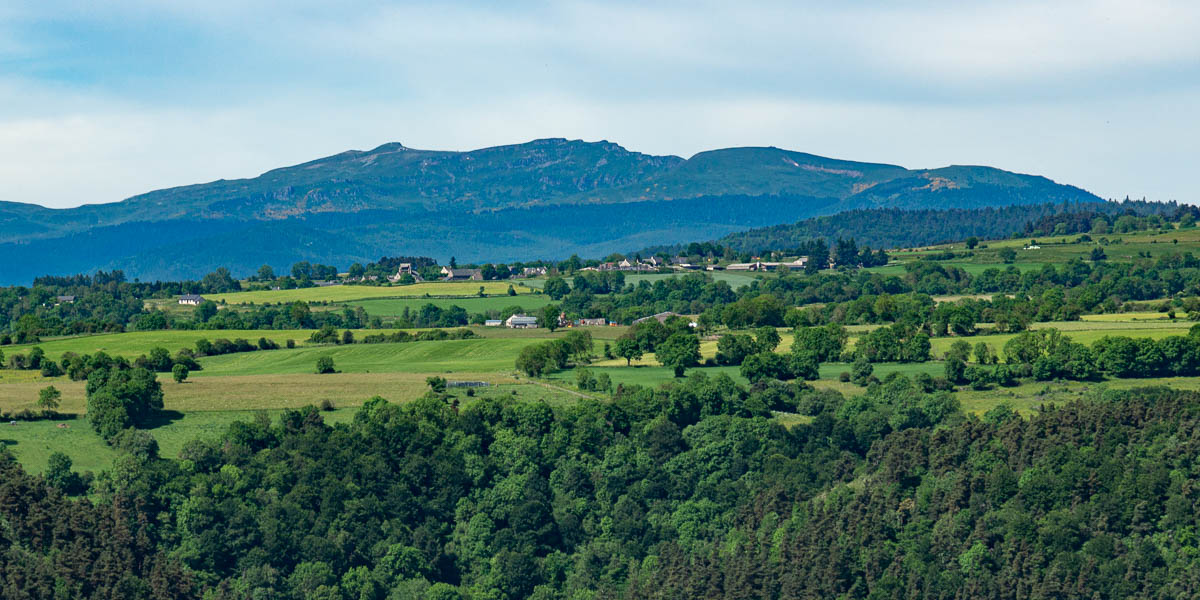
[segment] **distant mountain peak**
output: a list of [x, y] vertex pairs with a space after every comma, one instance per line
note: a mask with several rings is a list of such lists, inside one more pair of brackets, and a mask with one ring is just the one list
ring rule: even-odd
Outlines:
[[[121, 202], [60, 210], [0, 202], [0, 263], [24, 251], [39, 252], [23, 267], [36, 274], [128, 266], [133, 276], [151, 276], [156, 270], [136, 271], [134, 265], [161, 264], [164, 258], [154, 254], [160, 239], [176, 244], [192, 238], [197, 253], [183, 258], [181, 268], [208, 269], [214, 261], [233, 267], [266, 262], [265, 238], [247, 242], [245, 248], [209, 248], [202, 242], [241, 227], [255, 228], [273, 223], [270, 256], [284, 256], [301, 250], [288, 247], [288, 226], [319, 232], [327, 255], [303, 253], [310, 260], [334, 261], [378, 255], [454, 255], [463, 260], [514, 260], [627, 250], [634, 245], [711, 238], [745, 227], [776, 224], [856, 208], [955, 208], [1100, 200], [1087, 192], [1042, 178], [988, 167], [960, 166], [913, 170], [894, 165], [837, 159], [770, 146], [725, 148], [699, 152], [688, 159], [635, 152], [609, 140], [590, 141], [556, 137], [466, 151], [422, 150], [391, 141], [369, 150], [352, 150], [263, 173], [257, 177], [183, 186], [147, 192]], [[22, 280], [0, 272], [0, 281]], [[308, 232], [295, 239], [315, 239]]]

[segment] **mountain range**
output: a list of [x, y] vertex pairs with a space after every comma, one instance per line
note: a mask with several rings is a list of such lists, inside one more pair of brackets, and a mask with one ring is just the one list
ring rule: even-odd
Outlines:
[[280, 268], [302, 259], [344, 267], [388, 255], [429, 255], [443, 260], [508, 262], [560, 258], [574, 254], [594, 256], [656, 245], [715, 238], [735, 231], [790, 222], [809, 217], [865, 208], [935, 209], [1101, 201], [1092, 193], [1042, 177], [975, 165], [912, 170], [900, 166], [833, 159], [771, 147], [730, 148], [702, 152], [689, 158], [641, 154], [611, 143], [544, 138], [526, 143], [461, 152], [417, 150], [393, 142], [368, 151], [349, 151], [245, 179], [217, 181], [147, 192], [120, 202], [59, 209], [0, 201], [0, 284], [26, 283], [40, 274], [66, 274], [116, 268], [141, 279], [195, 278], [221, 265], [245, 274], [265, 263]]

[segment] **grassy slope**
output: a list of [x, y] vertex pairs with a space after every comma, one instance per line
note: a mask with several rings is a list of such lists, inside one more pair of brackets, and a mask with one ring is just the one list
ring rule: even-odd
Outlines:
[[409, 298], [375, 299], [352, 301], [347, 304], [363, 307], [371, 317], [399, 317], [407, 307], [412, 313], [418, 311], [427, 304], [432, 304], [441, 308], [456, 306], [463, 308], [468, 314], [483, 313], [490, 311], [500, 311], [506, 308], [518, 306], [529, 313], [551, 303], [550, 297], [543, 295], [522, 294], [517, 296], [500, 296], [457, 298], [450, 299], [442, 298]]
[[196, 373], [197, 378], [221, 375], [246, 375], [312, 373], [317, 359], [323, 356], [332, 356], [338, 371], [354, 373], [404, 372], [415, 373], [491, 372], [512, 370], [516, 355], [530, 342], [519, 339], [469, 339], [429, 342], [413, 342], [393, 344], [359, 344], [343, 346], [314, 346], [288, 351], [284, 350], [206, 357], [200, 360], [205, 370]]
[[39, 343], [4, 347], [5, 354], [24, 352], [35, 346], [41, 347], [49, 357], [57, 359], [65, 352], [88, 354], [103, 351], [111, 355], [133, 358], [146, 353], [153, 347], [163, 347], [173, 353], [184, 346], [194, 348], [195, 341], [202, 338], [212, 341], [219, 338], [230, 339], [243, 338], [255, 343], [261, 336], [273, 340], [283, 346], [288, 339], [292, 339], [302, 346], [314, 330], [164, 330], [155, 331], [120, 333], [72, 337], [45, 340]]

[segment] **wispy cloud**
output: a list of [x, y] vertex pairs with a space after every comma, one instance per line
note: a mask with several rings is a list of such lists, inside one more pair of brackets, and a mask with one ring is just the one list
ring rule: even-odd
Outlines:
[[1200, 46], [1200, 4], [1160, 1], [838, 3], [724, 2], [442, 2], [162, 2], [146, 0], [98, 4], [49, 0], [0, 5], [0, 182], [0, 198], [62, 206], [119, 199], [157, 187], [256, 174], [269, 168], [393, 140], [420, 147], [464, 149], [553, 135], [616, 141], [637, 150], [685, 155], [724, 145], [776, 145], [852, 158], [925, 166], [968, 161], [1044, 174], [1111, 196], [1135, 195], [1200, 201], [1182, 157], [1196, 155], [1200, 126]]

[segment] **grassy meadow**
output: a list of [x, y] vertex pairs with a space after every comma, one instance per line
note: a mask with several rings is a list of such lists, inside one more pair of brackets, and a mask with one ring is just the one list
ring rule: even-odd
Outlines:
[[507, 281], [428, 282], [399, 286], [373, 286], [345, 285], [284, 290], [266, 290], [205, 295], [206, 299], [225, 304], [272, 304], [289, 303], [298, 301], [339, 303], [360, 300], [384, 298], [416, 298], [428, 296], [457, 297], [477, 296], [481, 287], [486, 295], [506, 295], [510, 283], [518, 294], [535, 292], [520, 280]]
[[[289, 339], [294, 340], [297, 345], [304, 345], [315, 330], [162, 330], [155, 331], [118, 333], [46, 339], [36, 344], [13, 345], [2, 348], [6, 354], [25, 352], [35, 346], [42, 348], [48, 357], [58, 360], [66, 351], [81, 354], [91, 354], [101, 351], [113, 356], [122, 356], [132, 359], [149, 352], [150, 348], [161, 347], [173, 353], [184, 347], [194, 348], [196, 340], [203, 338], [210, 341], [220, 338], [231, 340], [243, 338], [253, 343], [264, 337], [284, 346]], [[387, 329], [370, 331], [385, 333], [396, 331]]]
[[346, 305], [361, 306], [370, 315], [384, 318], [401, 316], [406, 308], [411, 312], [417, 312], [428, 303], [444, 309], [454, 306], [462, 307], [468, 314], [483, 313], [490, 311], [502, 311], [507, 308], [517, 307], [526, 312], [535, 311], [552, 302], [548, 296], [541, 294], [523, 294], [516, 296], [503, 295], [499, 296], [452, 298], [389, 298], [348, 301]]

